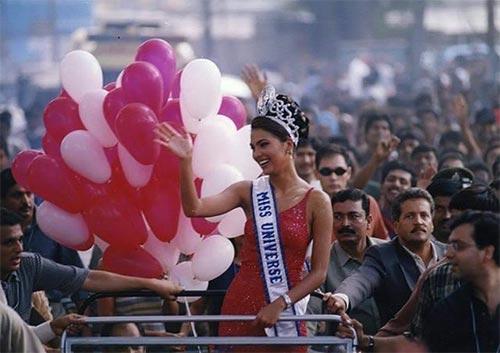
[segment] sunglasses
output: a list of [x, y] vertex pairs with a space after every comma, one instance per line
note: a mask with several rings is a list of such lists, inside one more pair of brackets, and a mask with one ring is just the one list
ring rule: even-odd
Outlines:
[[323, 176], [329, 176], [333, 173], [334, 173], [338, 176], [340, 176], [344, 175], [347, 171], [348, 170], [342, 167], [338, 167], [334, 169], [332, 169], [328, 167], [324, 167], [324, 168], [319, 169], [319, 173]]

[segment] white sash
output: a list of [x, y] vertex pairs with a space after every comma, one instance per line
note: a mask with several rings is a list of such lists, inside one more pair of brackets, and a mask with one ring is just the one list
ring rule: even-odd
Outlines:
[[[268, 176], [263, 176], [253, 181], [252, 188], [252, 203], [254, 224], [261, 264], [261, 273], [264, 280], [264, 284], [266, 291], [266, 297], [269, 303], [275, 300], [288, 291], [290, 287], [283, 251], [281, 247], [278, 219], [278, 214], [273, 191], [270, 184]], [[272, 328], [266, 330], [266, 335], [271, 336], [290, 337], [299, 336], [299, 322], [279, 322]], [[282, 313], [288, 315], [303, 315], [307, 306], [307, 302], [303, 298]]]

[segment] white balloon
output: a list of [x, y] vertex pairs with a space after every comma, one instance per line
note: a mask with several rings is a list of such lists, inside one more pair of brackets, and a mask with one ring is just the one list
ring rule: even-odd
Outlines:
[[[212, 168], [210, 173], [203, 181], [201, 189], [201, 197], [206, 197], [215, 195], [221, 192], [231, 185], [235, 183], [243, 180], [241, 173], [234, 167], [227, 164], [221, 164]], [[214, 223], [220, 222], [224, 218], [226, 214], [215, 216], [206, 218], [208, 221]]]
[[115, 88], [121, 87], [122, 83], [122, 79], [124, 71], [125, 70], [122, 70], [117, 77], [117, 78], [115, 82]]
[[[36, 218], [40, 229], [52, 239], [65, 246], [72, 248], [78, 247], [86, 243], [91, 235], [82, 215], [78, 213], [74, 214], [61, 209], [48, 201], [43, 201], [38, 208], [37, 206]], [[93, 244], [89, 243], [90, 247]]]
[[170, 243], [175, 246], [184, 254], [189, 255], [194, 253], [202, 240], [199, 234], [194, 230], [192, 226], [191, 219], [186, 216], [185, 215], [181, 207], [179, 218], [179, 221], [177, 233], [175, 237]]
[[62, 139], [60, 150], [62, 157], [65, 162], [72, 170], [95, 183], [101, 184], [107, 182], [111, 176], [111, 168], [104, 151], [98, 140], [87, 131], [83, 130], [77, 130], [71, 132]]
[[138, 188], [145, 186], [149, 181], [152, 175], [153, 171], [154, 165], [144, 165], [138, 162], [128, 151], [123, 145], [119, 144], [118, 147], [118, 154], [121, 165], [126, 179], [131, 186]]
[[[186, 261], [175, 265], [170, 274], [170, 279], [175, 282], [182, 286], [186, 290], [206, 290], [208, 287], [208, 281], [201, 281], [194, 278], [191, 261]], [[176, 301], [183, 302], [194, 302], [201, 297], [178, 297]]]
[[250, 146], [250, 141], [251, 125], [245, 125], [237, 131], [234, 140], [234, 144], [231, 149], [231, 155], [228, 163], [238, 169], [242, 174], [245, 180], [253, 180], [262, 174], [262, 170], [258, 163], [253, 158]]
[[218, 225], [218, 229], [221, 235], [225, 236], [227, 238], [231, 238], [239, 236], [244, 234], [244, 229], [247, 218], [242, 208], [241, 207], [231, 211], [225, 215]]
[[199, 131], [194, 143], [193, 150], [193, 158], [192, 162], [193, 170], [196, 176], [203, 179], [210, 175], [211, 170], [220, 164], [228, 162], [231, 156], [231, 146], [233, 146], [236, 134], [236, 126], [232, 120], [222, 115], [219, 115], [205, 119], [201, 122]]
[[204, 239], [196, 251], [192, 258], [192, 268], [195, 279], [207, 281], [213, 280], [225, 272], [229, 267], [233, 261], [235, 252], [232, 243], [225, 237], [218, 235], [213, 235]]
[[79, 50], [75, 50], [66, 54], [61, 61], [59, 71], [62, 85], [66, 92], [70, 95], [72, 99], [78, 103], [80, 103], [85, 93], [89, 91], [102, 88], [103, 84], [103, 74], [99, 63], [95, 57], [87, 51]]
[[184, 124], [190, 132], [197, 133], [194, 131], [190, 131], [184, 119], [191, 118], [197, 120], [201, 120], [210, 116], [216, 115], [222, 101], [221, 86], [221, 74], [216, 64], [207, 59], [195, 59], [186, 65], [182, 72], [180, 84], [180, 100], [181, 110], [183, 117]]
[[143, 244], [143, 248], [159, 261], [163, 268], [166, 273], [170, 273], [170, 272], [177, 263], [179, 259], [180, 255], [180, 251], [172, 244], [168, 242], [163, 242], [158, 239], [150, 229], [148, 235], [147, 241]]
[[109, 92], [103, 89], [96, 89], [88, 92], [84, 94], [79, 105], [79, 113], [83, 124], [90, 133], [105, 147], [113, 147], [118, 141], [107, 121], [104, 115], [103, 106], [104, 99]]

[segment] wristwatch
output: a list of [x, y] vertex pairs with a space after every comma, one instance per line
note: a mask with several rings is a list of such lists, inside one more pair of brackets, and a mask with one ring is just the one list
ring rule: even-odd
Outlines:
[[280, 296], [284, 299], [286, 306], [285, 310], [286, 309], [290, 308], [293, 304], [290, 297], [289, 297], [287, 293], [285, 293]]
[[375, 341], [373, 336], [372, 335], [368, 335], [368, 344], [365, 351], [368, 352], [374, 352], [375, 345]]

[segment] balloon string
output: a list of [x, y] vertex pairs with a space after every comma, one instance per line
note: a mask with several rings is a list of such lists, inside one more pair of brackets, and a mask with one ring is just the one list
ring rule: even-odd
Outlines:
[[[192, 316], [191, 313], [189, 306], [189, 304], [187, 300], [187, 297], [184, 297], [184, 302], [186, 309], [187, 315], [188, 313], [188, 317]], [[194, 337], [198, 337], [196, 330], [195, 325], [193, 321], [190, 322], [190, 323], [193, 334]], [[202, 347], [198, 346], [198, 352], [201, 353], [201, 348]]]

